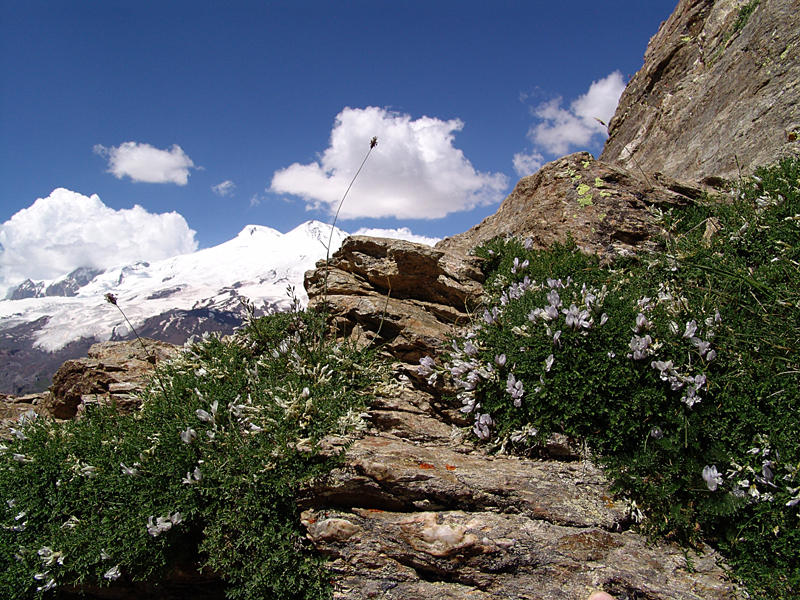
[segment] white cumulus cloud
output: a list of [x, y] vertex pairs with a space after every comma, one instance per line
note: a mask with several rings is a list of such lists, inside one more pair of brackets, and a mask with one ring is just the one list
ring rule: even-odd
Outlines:
[[119, 146], [107, 148], [99, 144], [94, 146], [94, 153], [108, 158], [108, 171], [121, 180], [125, 175], [135, 182], [158, 183], [174, 183], [180, 186], [187, 185], [190, 169], [195, 167], [193, 162], [178, 145], [173, 145], [170, 150], [160, 150], [148, 144], [132, 142], [125, 142]]
[[620, 97], [625, 88], [623, 77], [619, 71], [615, 71], [606, 77], [592, 83], [588, 91], [570, 104], [569, 108], [562, 108], [562, 98], [558, 97], [548, 102], [539, 105], [531, 112], [541, 121], [529, 129], [528, 138], [541, 150], [552, 155], [562, 156], [576, 148], [583, 149], [595, 143], [604, 141], [607, 136], [607, 126], [614, 114]]
[[513, 165], [516, 172], [520, 177], [527, 176], [533, 174], [539, 170], [545, 161], [544, 157], [538, 152], [534, 151], [530, 153], [518, 153], [513, 156]]
[[412, 233], [410, 229], [406, 227], [393, 229], [373, 228], [361, 228], [351, 235], [358, 235], [398, 239], [432, 246], [442, 239], [440, 238], [430, 237], [419, 235]]
[[428, 117], [412, 120], [410, 116], [375, 107], [362, 109], [345, 108], [336, 118], [329, 146], [315, 161], [304, 165], [297, 163], [274, 173], [269, 192], [299, 196], [308, 203], [308, 208], [334, 213], [369, 149], [372, 137], [377, 136], [378, 144], [347, 196], [339, 215], [341, 219], [390, 217], [432, 219], [500, 201], [508, 183], [507, 177], [499, 173], [492, 174], [478, 172], [461, 151], [453, 146], [454, 134], [463, 128], [463, 122], [457, 119], [446, 121]]
[[175, 212], [154, 214], [137, 205], [130, 209], [115, 210], [106, 206], [97, 195], [89, 197], [59, 187], [46, 198], [39, 199], [31, 206], [18, 212], [0, 226], [0, 298], [5, 297], [8, 289], [29, 278], [33, 280], [52, 279], [65, 275], [79, 267], [102, 269], [140, 260], [152, 261], [196, 251], [195, 232], [189, 228], [183, 216]]
[[222, 197], [230, 196], [234, 195], [235, 185], [232, 181], [228, 180], [214, 186], [212, 186], [212, 190], [218, 195]]

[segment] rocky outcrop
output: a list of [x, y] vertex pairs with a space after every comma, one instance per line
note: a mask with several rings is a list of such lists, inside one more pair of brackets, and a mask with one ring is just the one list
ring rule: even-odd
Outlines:
[[751, 173], [755, 167], [773, 162], [783, 154], [800, 153], [800, 5], [797, 0], [681, 0], [674, 12], [651, 40], [645, 54], [643, 67], [628, 83], [609, 128], [610, 135], [600, 159], [650, 173], [660, 172], [672, 177], [713, 183], [720, 178], [738, 178], [740, 166], [743, 173]]
[[78, 417], [86, 406], [92, 404], [113, 402], [121, 412], [128, 412], [140, 405], [140, 395], [149, 383], [156, 365], [177, 356], [179, 348], [170, 344], [144, 338], [141, 342], [137, 340], [118, 342], [105, 342], [92, 345], [86, 357], [65, 361], [58, 370], [49, 389], [45, 392], [20, 396], [0, 395], [0, 437], [10, 437], [10, 427], [14, 427], [21, 415], [31, 410], [39, 414], [62, 420]]
[[[585, 600], [593, 590], [602, 589], [620, 598], [679, 599], [731, 599], [739, 597], [718, 556], [709, 548], [702, 554], [670, 544], [651, 544], [630, 529], [630, 505], [609, 491], [609, 482], [593, 464], [567, 452], [567, 461], [487, 455], [464, 441], [437, 396], [414, 388], [404, 366], [398, 366], [396, 389], [382, 389], [366, 416], [374, 427], [348, 447], [344, 466], [308, 484], [298, 499], [309, 540], [330, 559], [329, 567], [335, 575], [335, 599], [344, 600], [385, 597], [397, 600], [499, 600], [505, 598], [566, 599]], [[329, 451], [344, 445], [345, 440], [329, 439]]]
[[43, 400], [44, 407], [54, 418], [67, 419], [75, 417], [84, 405], [101, 402], [114, 402], [120, 410], [126, 412], [138, 406], [140, 402], [139, 395], [152, 376], [154, 367], [163, 361], [176, 356], [178, 352], [177, 346], [149, 339], [121, 342], [105, 342], [93, 345], [88, 352], [89, 357], [65, 362], [53, 378], [53, 384]]
[[597, 588], [622, 597], [709, 599], [737, 599], [737, 590], [714, 551], [698, 553], [670, 544], [652, 544], [631, 530], [631, 506], [611, 493], [609, 481], [566, 440], [554, 439], [540, 450], [540, 459], [487, 455], [463, 437], [469, 423], [457, 408], [417, 376], [414, 364], [423, 354], [438, 355], [455, 326], [466, 324], [482, 293], [480, 261], [467, 253], [474, 245], [502, 234], [531, 237], [539, 248], [566, 239], [570, 232], [582, 249], [609, 257], [654, 246], [659, 227], [653, 216], [660, 209], [690, 201], [703, 191], [668, 179], [645, 179], [581, 153], [550, 163], [537, 174], [522, 180], [497, 213], [465, 234], [444, 240], [434, 248], [402, 241], [355, 236], [347, 239], [326, 267], [323, 260], [305, 278], [311, 307], [327, 302], [329, 317], [339, 334], [381, 347], [397, 360], [393, 382], [382, 387], [364, 416], [370, 427], [358, 440], [326, 439], [325, 451], [346, 450], [343, 466], [305, 486], [297, 500], [309, 540], [330, 559], [338, 600], [385, 597], [397, 600], [499, 600], [503, 598], [584, 599]]
[[465, 254], [478, 245], [495, 237], [516, 235], [531, 238], [538, 249], [546, 248], [556, 242], [565, 242], [569, 234], [583, 251], [607, 257], [655, 247], [659, 228], [652, 216], [652, 211], [686, 203], [704, 193], [699, 187], [664, 177], [660, 179], [596, 160], [587, 152], [579, 152], [544, 165], [537, 173], [520, 180], [513, 191], [502, 203], [497, 212], [466, 232], [442, 240], [435, 246], [436, 250]]
[[337, 334], [353, 339], [365, 344], [380, 345], [388, 352], [401, 360], [412, 362], [439, 349], [454, 326], [467, 324], [469, 307], [476, 306], [481, 293], [483, 276], [479, 268], [479, 259], [437, 250], [425, 245], [392, 239], [350, 236], [331, 258], [326, 268], [325, 261], [318, 262], [315, 270], [306, 273], [305, 282], [310, 307], [316, 307], [327, 300], [327, 310]]

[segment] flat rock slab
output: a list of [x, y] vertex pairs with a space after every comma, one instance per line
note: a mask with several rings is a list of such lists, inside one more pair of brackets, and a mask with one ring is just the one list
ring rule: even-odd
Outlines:
[[[648, 545], [642, 537], [631, 532], [614, 533], [595, 527], [568, 527], [533, 519], [528, 516], [466, 511], [418, 512], [408, 513], [356, 508], [351, 511], [307, 511], [302, 515], [309, 537], [320, 550], [331, 557], [330, 569], [338, 575], [336, 598], [447, 599], [586, 599], [592, 590], [603, 589], [613, 594], [657, 600], [664, 599], [700, 600], [735, 598], [735, 586], [726, 581], [714, 554], [700, 555], [684, 552], [672, 545]], [[694, 572], [690, 573], [687, 558], [692, 561]]]
[[620, 531], [626, 527], [628, 508], [625, 503], [615, 502], [608, 491], [608, 483], [599, 470], [589, 462], [536, 461], [509, 457], [491, 457], [481, 454], [467, 454], [442, 446], [425, 446], [391, 437], [368, 436], [355, 442], [347, 452], [347, 466], [318, 481], [304, 493], [300, 505], [304, 507], [326, 506], [347, 506], [383, 508], [397, 511], [435, 509], [490, 510], [527, 514], [531, 517], [555, 523]]
[[737, 599], [737, 591], [712, 551], [701, 555], [670, 544], [649, 545], [645, 538], [628, 530], [630, 506], [613, 498], [603, 473], [588, 461], [565, 462], [487, 456], [463, 446], [426, 445], [384, 434], [365, 437], [354, 442], [347, 450], [345, 466], [312, 483], [301, 495], [302, 520], [314, 545], [331, 559], [330, 568], [336, 575], [336, 598], [449, 599], [586, 599], [592, 590], [602, 589], [620, 597], [659, 599]]

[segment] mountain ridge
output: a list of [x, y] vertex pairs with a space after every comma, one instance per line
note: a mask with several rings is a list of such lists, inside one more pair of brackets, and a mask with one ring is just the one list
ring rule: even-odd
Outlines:
[[113, 294], [138, 334], [180, 345], [192, 335], [214, 330], [227, 335], [242, 323], [244, 313], [241, 298], [246, 297], [254, 303], [259, 314], [288, 308], [292, 302], [288, 289], [304, 303], [307, 299], [302, 285], [304, 274], [328, 254], [327, 243], [332, 242], [331, 252], [336, 250], [347, 236], [345, 231], [311, 219], [285, 234], [267, 226], [248, 224], [232, 239], [213, 247], [157, 261], [138, 261], [103, 270], [80, 268], [58, 278], [35, 282], [29, 279], [10, 291], [7, 298], [0, 301], [0, 393], [20, 394], [41, 391], [46, 388], [52, 375], [65, 360], [82, 356], [93, 342], [130, 339], [135, 336], [122, 314], [105, 300], [105, 294]]

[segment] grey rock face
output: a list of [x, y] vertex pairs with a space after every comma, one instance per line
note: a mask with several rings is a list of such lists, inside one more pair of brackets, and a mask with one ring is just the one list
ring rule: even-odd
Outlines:
[[62, 279], [48, 286], [43, 294], [46, 296], [59, 296], [72, 297], [77, 295], [79, 289], [92, 281], [95, 277], [103, 272], [102, 270], [90, 269], [91, 268], [80, 267]]
[[36, 283], [29, 279], [28, 279], [10, 291], [9, 299], [14, 300], [19, 300], [38, 297], [40, 296], [45, 285], [41, 282]]
[[655, 247], [659, 228], [649, 211], [689, 202], [703, 193], [698, 187], [664, 177], [660, 179], [594, 159], [589, 153], [579, 152], [544, 165], [536, 174], [521, 179], [512, 192], [502, 203], [497, 212], [466, 232], [441, 240], [434, 248], [445, 252], [465, 254], [478, 245], [495, 237], [516, 235], [531, 238], [536, 248], [547, 248], [555, 242], [564, 243], [570, 234], [582, 250], [602, 256], [612, 256]]
[[734, 0], [681, 0], [674, 12], [649, 43], [642, 68], [628, 83], [609, 128], [610, 136], [599, 159], [650, 173], [660, 172], [676, 178], [713, 183], [719, 178], [736, 179], [741, 171], [750, 174], [755, 167], [773, 162], [783, 155], [800, 153], [800, 5], [797, 0], [762, 0], [748, 18], [740, 18], [740, 9], [749, 2]]

